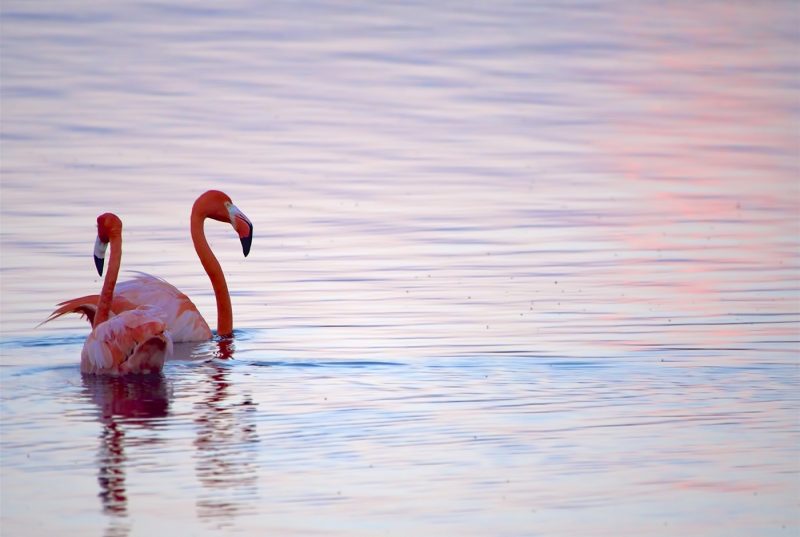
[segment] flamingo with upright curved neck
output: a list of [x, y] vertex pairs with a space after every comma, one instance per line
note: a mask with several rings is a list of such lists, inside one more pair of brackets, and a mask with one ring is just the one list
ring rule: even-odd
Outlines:
[[227, 195], [219, 191], [211, 190], [200, 196], [193, 204], [190, 221], [190, 228], [193, 245], [202, 265], [210, 279], [216, 300], [217, 310], [217, 335], [228, 338], [233, 332], [233, 318], [231, 302], [224, 274], [218, 261], [207, 242], [204, 231], [204, 220], [208, 218], [224, 222], [230, 222], [240, 237], [244, 256], [248, 255], [252, 240], [253, 225], [247, 218], [231, 201]]
[[[190, 222], [191, 237], [197, 254], [211, 282], [217, 305], [217, 336], [230, 338], [233, 334], [233, 319], [231, 302], [224, 274], [205, 237], [204, 223], [207, 218], [231, 224], [240, 239], [244, 256], [248, 255], [252, 241], [253, 226], [249, 219], [232, 202], [229, 196], [220, 191], [210, 190], [199, 196], [192, 207]], [[167, 325], [175, 342], [202, 341], [210, 339], [213, 335], [208, 325], [191, 300], [171, 284], [157, 277], [142, 273], [135, 278], [118, 285], [110, 305], [110, 312], [112, 316], [142, 305], [154, 305], [166, 314]], [[89, 295], [62, 302], [44, 323], [68, 313], [78, 313], [86, 316], [92, 324], [98, 310], [99, 295]]]
[[95, 249], [95, 263], [99, 274], [102, 275], [105, 248], [111, 243], [111, 257], [98, 302], [92, 331], [85, 341], [81, 355], [81, 372], [87, 374], [121, 375], [135, 373], [151, 373], [161, 371], [167, 355], [172, 353], [172, 338], [158, 308], [146, 305], [124, 311], [109, 319], [116, 282], [121, 265], [122, 221], [112, 213], [104, 213], [97, 218], [98, 234]]

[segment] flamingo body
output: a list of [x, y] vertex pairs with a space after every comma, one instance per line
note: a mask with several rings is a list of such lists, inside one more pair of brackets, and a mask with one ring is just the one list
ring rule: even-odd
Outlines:
[[[174, 342], [204, 341], [212, 338], [212, 333], [207, 323], [191, 300], [174, 286], [162, 279], [142, 272], [135, 278], [122, 283], [116, 287], [122, 300], [138, 306], [155, 306], [160, 312], [167, 328], [171, 334]], [[125, 303], [121, 302], [119, 307], [124, 307]]]
[[89, 374], [122, 375], [140, 373], [152, 373], [161, 371], [167, 355], [172, 354], [173, 342], [165, 323], [161, 320], [157, 308], [143, 307], [122, 312], [95, 327], [85, 341], [81, 355], [81, 373]]

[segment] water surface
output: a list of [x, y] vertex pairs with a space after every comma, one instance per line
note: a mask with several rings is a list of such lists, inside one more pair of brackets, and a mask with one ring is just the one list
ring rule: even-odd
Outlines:
[[[649, 4], [533, 2], [360, 4], [313, 3], [8, 2], [2, 8], [0, 340], [2, 395], [0, 526], [9, 535], [277, 534], [282, 535], [790, 535], [799, 529], [800, 186], [798, 179], [798, 9], [790, 2], [754, 6], [727, 2]], [[77, 363], [88, 326], [73, 317], [35, 328], [60, 300], [99, 290], [91, 256], [97, 214], [113, 210], [125, 221], [123, 268], [158, 274], [185, 291], [214, 325], [214, 298], [187, 236], [191, 201], [208, 188], [224, 189], [255, 224], [254, 247], [246, 260], [230, 227], [211, 221], [205, 229], [229, 279], [237, 329], [235, 341], [182, 346], [160, 376], [126, 381], [81, 377]]]

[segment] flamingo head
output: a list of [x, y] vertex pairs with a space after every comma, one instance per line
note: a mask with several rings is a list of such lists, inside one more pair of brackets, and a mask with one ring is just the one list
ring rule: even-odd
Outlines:
[[228, 195], [220, 191], [214, 190], [210, 190], [201, 195], [195, 203], [195, 207], [201, 207], [205, 216], [218, 221], [230, 223], [239, 236], [242, 246], [244, 256], [246, 257], [249, 253], [252, 241], [253, 227], [251, 222], [240, 209], [235, 206]]
[[112, 239], [121, 237], [122, 227], [122, 222], [114, 213], [104, 213], [97, 217], [97, 236], [94, 249], [94, 261], [99, 275], [102, 276], [103, 271], [105, 254], [108, 244]]

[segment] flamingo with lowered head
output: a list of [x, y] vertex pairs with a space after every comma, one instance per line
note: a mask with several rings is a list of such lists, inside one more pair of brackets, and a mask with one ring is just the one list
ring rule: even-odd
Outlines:
[[136, 373], [151, 373], [161, 371], [167, 355], [172, 353], [172, 339], [158, 308], [146, 305], [123, 311], [112, 318], [108, 318], [121, 262], [122, 221], [113, 213], [104, 213], [97, 218], [98, 229], [95, 247], [95, 261], [98, 273], [102, 275], [106, 247], [111, 243], [111, 258], [94, 316], [92, 331], [85, 341], [81, 355], [81, 372], [85, 374], [97, 374], [120, 375]]
[[[245, 257], [249, 253], [252, 240], [253, 224], [232, 202], [229, 196], [220, 191], [210, 190], [199, 196], [192, 207], [190, 223], [191, 237], [201, 263], [209, 277], [214, 291], [217, 307], [217, 336], [230, 337], [233, 332], [233, 320], [231, 302], [224, 274], [205, 237], [204, 222], [207, 218], [231, 224], [239, 236]], [[118, 285], [110, 307], [110, 314], [115, 315], [142, 305], [152, 305], [164, 312], [167, 326], [175, 342], [205, 341], [213, 336], [207, 323], [189, 298], [172, 285], [157, 277], [142, 273], [135, 278]], [[68, 313], [84, 314], [92, 324], [98, 310], [98, 295], [87, 295], [62, 302], [44, 323]]]

